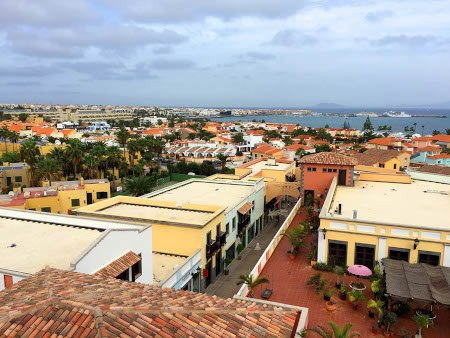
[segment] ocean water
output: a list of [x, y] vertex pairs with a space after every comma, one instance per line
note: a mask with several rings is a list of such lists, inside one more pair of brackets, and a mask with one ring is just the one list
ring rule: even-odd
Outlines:
[[236, 116], [217, 118], [211, 119], [223, 122], [230, 121], [242, 121], [263, 120], [274, 123], [291, 123], [316, 128], [323, 127], [328, 124], [331, 128], [338, 128], [343, 127], [344, 122], [348, 122], [351, 128], [362, 129], [365, 121], [367, 117], [352, 117], [346, 118], [341, 115], [348, 114], [355, 114], [363, 111], [374, 112], [380, 115], [385, 112], [390, 110], [399, 111], [414, 115], [434, 115], [445, 116], [448, 118], [421, 117], [401, 118], [371, 117], [370, 119], [376, 131], [379, 125], [387, 125], [391, 126], [393, 132], [404, 132], [405, 126], [412, 126], [416, 122], [416, 133], [427, 135], [431, 134], [435, 129], [444, 132], [445, 128], [450, 128], [450, 109], [414, 109], [410, 108], [400, 109], [383, 108], [371, 109], [367, 108], [363, 109], [357, 108], [340, 108], [338, 109], [316, 109], [312, 111], [324, 114], [336, 114], [332, 116], [316, 116], [283, 115], [245, 116]]

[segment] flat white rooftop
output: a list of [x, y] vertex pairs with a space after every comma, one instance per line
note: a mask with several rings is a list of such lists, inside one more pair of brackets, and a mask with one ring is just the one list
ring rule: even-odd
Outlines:
[[182, 204], [186, 203], [214, 205], [221, 205], [227, 208], [226, 213], [254, 192], [254, 184], [242, 184], [242, 182], [201, 180], [190, 180], [184, 182], [182, 184], [169, 187], [143, 196], [156, 201], [170, 201]]
[[42, 222], [30, 221], [0, 217], [0, 269], [4, 269], [29, 274], [33, 274], [47, 266], [67, 270], [71, 269], [71, 263], [76, 261], [77, 258], [102, 235], [102, 231], [98, 229], [82, 228]]
[[187, 261], [188, 257], [182, 256], [172, 255], [154, 252], [152, 253], [153, 275], [153, 283], [156, 285], [160, 285], [169, 277], [176, 271]]
[[271, 164], [271, 162], [266, 160], [267, 161], [260, 161], [253, 164], [247, 167], [247, 168], [252, 170], [252, 175], [254, 175], [258, 173], [263, 170], [271, 170], [282, 171], [286, 171], [292, 167], [292, 164], [276, 162], [275, 164]]
[[[356, 181], [355, 187], [337, 186], [334, 197], [325, 217], [329, 217], [329, 212], [333, 212], [332, 217], [338, 219], [353, 219], [353, 210], [357, 210], [357, 221], [366, 221], [370, 222], [430, 228], [446, 230], [450, 230], [450, 185], [424, 181], [414, 181], [410, 184], [391, 183], [364, 181]], [[342, 214], [333, 213], [340, 202], [342, 206]]]
[[107, 207], [96, 212], [99, 214], [133, 218], [158, 222], [172, 222], [197, 225], [203, 225], [209, 221], [214, 213], [207, 211], [201, 211], [164, 207], [152, 206], [123, 203], [119, 203]]

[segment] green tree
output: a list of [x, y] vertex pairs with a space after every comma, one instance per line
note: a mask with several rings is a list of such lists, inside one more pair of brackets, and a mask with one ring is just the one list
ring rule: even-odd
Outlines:
[[74, 177], [76, 178], [78, 171], [78, 167], [79, 165], [82, 161], [84, 154], [84, 147], [80, 140], [76, 139], [71, 139], [68, 141], [68, 145], [66, 149], [66, 154], [67, 158], [70, 162], [72, 164]]
[[21, 157], [19, 152], [4, 152], [0, 160], [1, 163], [6, 162], [11, 163], [15, 163], [21, 161]]
[[224, 173], [225, 173], [226, 168], [226, 164], [228, 157], [228, 155], [222, 154], [218, 154], [216, 157], [217, 159], [221, 161], [221, 168], [222, 166], [221, 172]]
[[239, 132], [239, 133], [234, 134], [232, 137], [233, 142], [237, 144], [240, 144], [244, 142], [244, 137], [243, 133]]
[[249, 292], [250, 297], [254, 297], [254, 289], [258, 286], [262, 284], [269, 283], [269, 280], [265, 277], [259, 277], [255, 279], [254, 279], [252, 275], [248, 274], [247, 274], [239, 276], [240, 280], [237, 284], [238, 285], [244, 284], [248, 286]]
[[140, 196], [148, 193], [152, 191], [152, 188], [156, 186], [156, 180], [154, 176], [139, 176], [126, 179], [124, 183], [125, 192], [133, 196]]
[[28, 114], [26, 113], [20, 113], [18, 117], [21, 122], [25, 122], [28, 116]]
[[370, 116], [367, 116], [366, 121], [365, 121], [363, 126], [363, 130], [374, 130], [374, 128], [369, 117]]
[[299, 148], [299, 150], [298, 148], [295, 154], [298, 158], [302, 158], [306, 153], [306, 152], [303, 148]]
[[314, 146], [315, 150], [316, 153], [325, 152], [331, 152], [332, 150], [331, 146], [327, 144], [319, 144]]
[[116, 137], [118, 142], [123, 148], [123, 156], [125, 159], [126, 155], [126, 148], [127, 142], [130, 137], [130, 133], [124, 128], [126, 127], [121, 126], [119, 130], [116, 134]]
[[18, 142], [19, 138], [19, 133], [15, 131], [10, 131], [8, 135], [8, 139], [13, 143], [13, 153], [15, 150], [15, 144]]
[[285, 136], [283, 140], [286, 146], [289, 146], [293, 144], [294, 143], [290, 136]]
[[337, 324], [333, 322], [328, 322], [329, 326], [331, 327], [331, 331], [325, 328], [325, 327], [321, 325], [317, 325], [311, 330], [323, 338], [347, 338], [358, 337], [361, 335], [358, 333], [350, 333], [350, 330], [353, 324], [349, 323], [345, 324], [345, 326], [341, 329]]
[[87, 173], [87, 177], [92, 178], [98, 178], [98, 174], [99, 170], [100, 162], [98, 158], [90, 153], [89, 153], [83, 158], [82, 165], [84, 169], [85, 169]]
[[7, 151], [7, 141], [10, 134], [9, 130], [7, 126], [3, 126], [0, 130], [0, 137], [3, 139], [5, 147], [5, 151]]
[[20, 153], [21, 159], [27, 163], [29, 165], [30, 169], [30, 175], [31, 181], [33, 186], [37, 185], [35, 172], [36, 168], [36, 165], [40, 155], [40, 150], [35, 140], [31, 139], [28, 139], [23, 143], [21, 148], [20, 149]]
[[57, 160], [49, 156], [41, 156], [36, 164], [36, 176], [39, 181], [47, 180], [51, 183], [54, 179], [61, 179], [61, 167]]
[[[107, 148], [107, 158], [108, 168], [112, 169], [113, 182], [112, 187], [114, 191], [115, 189], [115, 168], [116, 168], [120, 169], [120, 165], [122, 160], [121, 150], [117, 147], [114, 146], [112, 147]], [[120, 178], [120, 170], [119, 172], [119, 180]]]

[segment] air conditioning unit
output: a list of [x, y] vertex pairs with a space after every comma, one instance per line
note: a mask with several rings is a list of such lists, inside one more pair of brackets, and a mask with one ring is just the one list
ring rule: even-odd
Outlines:
[[28, 191], [27, 191], [24, 193], [24, 197], [27, 198], [31, 197], [30, 196], [30, 192]]

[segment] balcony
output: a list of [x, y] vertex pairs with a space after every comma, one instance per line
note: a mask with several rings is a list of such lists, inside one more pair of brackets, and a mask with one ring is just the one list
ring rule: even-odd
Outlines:
[[247, 226], [250, 222], [250, 215], [246, 215], [245, 217], [239, 218], [238, 227], [238, 233], [241, 233]]
[[221, 247], [225, 245], [226, 243], [226, 232], [221, 232], [219, 236], [218, 235], [218, 240], [217, 240], [220, 244]]
[[214, 242], [213, 240], [210, 244], [206, 244], [206, 257], [208, 258], [212, 257], [217, 250], [220, 249], [220, 241], [216, 240]]

